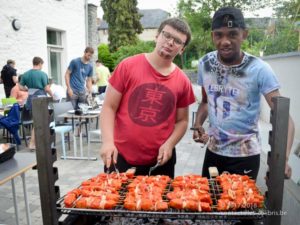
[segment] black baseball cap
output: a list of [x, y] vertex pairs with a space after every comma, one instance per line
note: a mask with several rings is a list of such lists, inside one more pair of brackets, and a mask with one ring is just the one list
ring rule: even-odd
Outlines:
[[233, 7], [223, 7], [218, 10], [215, 13], [213, 17], [212, 24], [212, 30], [217, 29], [222, 27], [235, 28], [240, 28], [245, 29], [246, 27], [244, 17], [240, 9]]

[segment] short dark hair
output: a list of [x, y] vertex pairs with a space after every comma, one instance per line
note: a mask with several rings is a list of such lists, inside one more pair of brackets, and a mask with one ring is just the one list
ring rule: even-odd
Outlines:
[[37, 56], [35, 57], [34, 57], [32, 62], [34, 66], [41, 64], [45, 63], [44, 62], [42, 58]]
[[246, 29], [246, 26], [243, 14], [241, 10], [237, 8], [233, 7], [223, 7], [219, 9], [218, 9], [215, 13], [212, 20], [212, 30], [217, 29], [223, 27], [233, 28], [237, 28]]
[[7, 64], [15, 64], [15, 61], [11, 59], [8, 59], [7, 62]]
[[94, 49], [91, 47], [86, 47], [84, 52], [87, 53], [95, 54], [94, 53]]
[[184, 20], [177, 18], [171, 18], [167, 19], [161, 23], [159, 28], [158, 29], [158, 33], [162, 33], [161, 32], [166, 25], [168, 25], [175, 29], [176, 30], [186, 35], [187, 36], [186, 43], [185, 41], [184, 46], [187, 46], [189, 43], [191, 39], [191, 31], [189, 26]]

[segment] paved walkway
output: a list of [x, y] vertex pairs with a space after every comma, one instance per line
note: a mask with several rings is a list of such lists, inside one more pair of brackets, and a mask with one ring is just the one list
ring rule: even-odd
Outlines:
[[[103, 171], [103, 164], [101, 160], [94, 161], [72, 160], [63, 160], [59, 159], [54, 165], [58, 167], [59, 179], [57, 183], [60, 187], [61, 195], [80, 184], [80, 182], [93, 176]], [[176, 175], [180, 175], [192, 173], [201, 174], [202, 164], [205, 150], [200, 148], [199, 144], [195, 143], [192, 139], [192, 131], [188, 130], [183, 138], [177, 146], [177, 154]], [[42, 223], [39, 194], [37, 171], [35, 170], [30, 170], [26, 175], [27, 184], [32, 220], [32, 225], [41, 225]], [[10, 182], [0, 186], [0, 224], [15, 224], [13, 201]], [[16, 187], [20, 213], [19, 216], [21, 220], [20, 224], [26, 224], [25, 206], [24, 205], [21, 178], [17, 177], [16, 180]], [[265, 176], [266, 166], [265, 154], [261, 158], [261, 167], [258, 179], [258, 185], [263, 191], [266, 189], [263, 177]], [[268, 141], [268, 129], [270, 129], [270, 125], [265, 123], [260, 123], [263, 134], [263, 140], [264, 150], [270, 149], [267, 143]], [[100, 143], [93, 143], [91, 152], [91, 156], [99, 157]], [[191, 106], [190, 114], [196, 110], [196, 104]], [[61, 149], [59, 144], [57, 142], [58, 155], [61, 156]], [[72, 150], [68, 153], [73, 154]], [[23, 148], [23, 151], [29, 151]]]

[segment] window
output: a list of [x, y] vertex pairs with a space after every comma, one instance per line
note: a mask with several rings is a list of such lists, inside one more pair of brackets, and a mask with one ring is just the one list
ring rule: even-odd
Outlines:
[[61, 32], [50, 30], [48, 30], [47, 33], [47, 44], [56, 45], [60, 45], [60, 47], [62, 43], [61, 42]]
[[63, 50], [62, 43], [62, 33], [61, 31], [53, 30], [47, 30], [47, 50], [48, 52], [49, 78], [52, 78], [55, 83], [61, 85], [62, 83], [62, 55], [64, 48]]

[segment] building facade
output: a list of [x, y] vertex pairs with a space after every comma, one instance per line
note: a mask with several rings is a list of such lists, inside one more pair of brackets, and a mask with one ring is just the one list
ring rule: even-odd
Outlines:
[[[15, 0], [7, 1], [1, 0], [0, 17], [1, 24], [0, 31], [0, 63], [1, 69], [8, 59], [12, 59], [16, 61], [16, 67], [18, 75], [23, 73], [32, 67], [32, 60], [34, 56], [39, 56], [43, 58], [44, 62], [43, 71], [47, 73], [49, 77], [53, 78], [56, 83], [65, 85], [64, 74], [71, 59], [82, 56], [84, 50], [87, 45], [94, 47], [97, 50], [97, 35], [94, 35], [97, 29], [96, 24], [98, 1], [84, 0]], [[3, 87], [0, 87], [0, 91], [3, 92]]]

